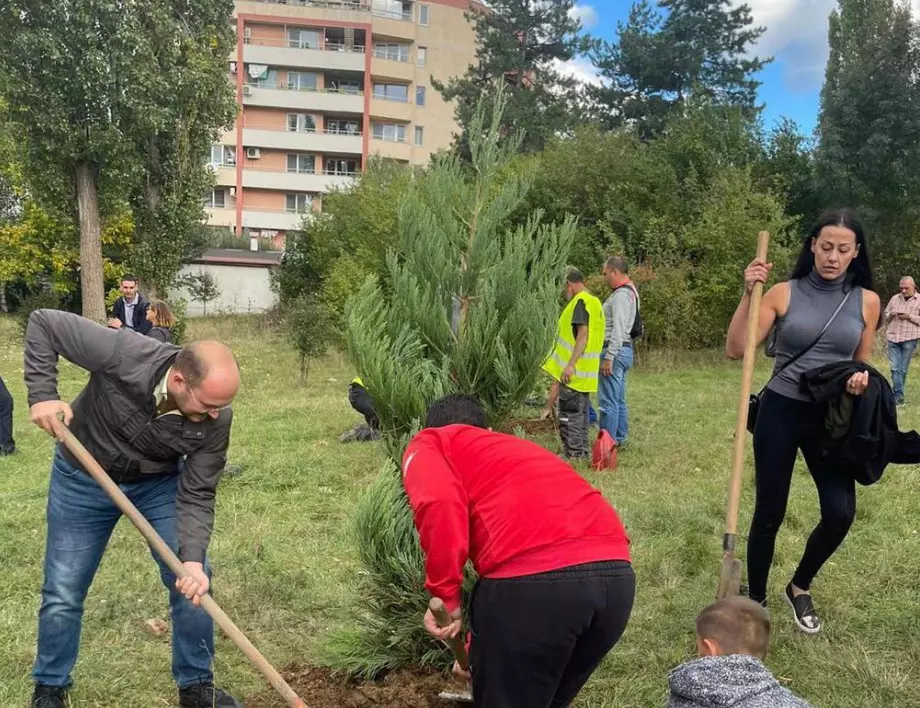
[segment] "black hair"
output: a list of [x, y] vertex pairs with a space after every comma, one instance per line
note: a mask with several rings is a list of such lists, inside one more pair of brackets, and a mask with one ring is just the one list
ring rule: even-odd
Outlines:
[[850, 285], [859, 286], [867, 290], [874, 290], [869, 249], [863, 226], [856, 212], [848, 208], [824, 211], [819, 217], [804, 240], [796, 263], [790, 275], [790, 279], [806, 278], [814, 268], [815, 264], [812, 242], [817, 239], [824, 227], [831, 226], [845, 227], [855, 233], [858, 253], [848, 267], [847, 274]]
[[566, 283], [584, 283], [585, 279], [581, 271], [575, 268], [568, 268], [566, 275]]
[[468, 425], [486, 429], [488, 425], [486, 413], [480, 402], [473, 396], [465, 394], [452, 394], [434, 401], [428, 409], [425, 424], [425, 428], [436, 428], [456, 424]]
[[128, 281], [136, 283], [138, 282], [138, 278], [132, 273], [125, 273], [121, 278], [120, 283], [123, 282]]

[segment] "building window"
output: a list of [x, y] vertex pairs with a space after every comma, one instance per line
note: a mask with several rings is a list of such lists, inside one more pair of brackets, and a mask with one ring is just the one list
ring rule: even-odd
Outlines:
[[362, 93], [362, 83], [350, 80], [329, 79], [326, 84], [326, 91], [335, 93], [358, 94]]
[[420, 67], [427, 67], [427, 47], [417, 47], [417, 65]]
[[234, 146], [216, 145], [212, 145], [210, 164], [217, 167], [232, 167], [236, 165], [236, 154]]
[[352, 176], [358, 173], [359, 166], [358, 160], [352, 159], [325, 159], [324, 174], [331, 175]]
[[424, 141], [424, 128], [421, 126], [416, 126], [414, 129], [414, 142], [415, 146], [422, 146]]
[[306, 193], [285, 194], [285, 210], [291, 213], [304, 212], [312, 210], [313, 202], [313, 195]]
[[308, 154], [287, 154], [287, 172], [303, 174], [313, 174], [315, 171], [315, 156]]
[[406, 142], [406, 125], [372, 122], [372, 136], [376, 139], [391, 142], [397, 142], [402, 143]]
[[316, 90], [318, 85], [318, 77], [316, 73], [289, 71], [287, 74], [287, 88], [290, 90]]
[[340, 119], [327, 119], [325, 132], [330, 134], [353, 135], [360, 135], [360, 129], [357, 121]]
[[307, 114], [287, 114], [287, 130], [290, 132], [313, 133], [316, 129], [316, 122], [314, 116]]
[[429, 26], [430, 16], [429, 18], [430, 8], [428, 5], [420, 4], [418, 7], [419, 15], [418, 14], [419, 21], [420, 26]]
[[415, 102], [417, 106], [425, 106], [426, 94], [426, 88], [423, 86], [416, 86]]
[[320, 45], [320, 37], [319, 32], [312, 30], [293, 28], [287, 28], [288, 48], [313, 49], [318, 49]]
[[404, 44], [374, 43], [374, 57], [377, 58], [403, 62], [409, 62], [409, 46]]
[[205, 206], [208, 208], [225, 208], [226, 204], [226, 192], [222, 189], [213, 189], [205, 199]]
[[372, 0], [371, 6], [373, 14], [380, 16], [399, 20], [408, 21], [412, 20], [411, 2], [407, 2], [402, 0]]
[[404, 84], [393, 84], [375, 83], [373, 87], [373, 92], [374, 98], [402, 102], [408, 102], [408, 86]]

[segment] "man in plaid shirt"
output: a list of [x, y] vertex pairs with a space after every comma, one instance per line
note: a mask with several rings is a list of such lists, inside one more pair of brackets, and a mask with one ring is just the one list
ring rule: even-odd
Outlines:
[[904, 388], [909, 364], [920, 337], [920, 296], [917, 295], [915, 282], [912, 277], [906, 276], [901, 279], [899, 287], [900, 293], [892, 297], [883, 313], [887, 326], [887, 337], [888, 355], [891, 369], [894, 394], [898, 405], [904, 404]]

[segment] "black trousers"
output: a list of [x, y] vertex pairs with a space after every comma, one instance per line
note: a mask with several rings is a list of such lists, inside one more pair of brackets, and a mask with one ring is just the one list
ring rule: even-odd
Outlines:
[[10, 447], [14, 445], [13, 434], [13, 400], [1, 376], [0, 379], [0, 447]]
[[590, 398], [588, 393], [580, 392], [560, 383], [558, 398], [558, 414], [561, 440], [563, 444], [565, 457], [569, 459], [580, 459], [589, 457], [591, 452], [589, 441], [589, 410]]
[[784, 519], [797, 452], [801, 450], [818, 492], [821, 515], [820, 521], [809, 536], [802, 559], [791, 581], [798, 587], [807, 590], [816, 574], [845, 538], [855, 516], [856, 491], [854, 479], [838, 473], [824, 462], [818, 442], [823, 428], [823, 414], [820, 406], [814, 403], [795, 400], [768, 390], [762, 398], [753, 437], [756, 477], [756, 501], [747, 547], [748, 580], [751, 598], [760, 601], [766, 599], [768, 574], [772, 562], [776, 536]]
[[470, 623], [473, 636], [470, 651], [474, 698], [477, 708], [561, 708], [570, 704], [602, 660], [623, 634], [631, 612], [635, 593], [635, 578], [631, 565], [624, 561], [608, 561], [582, 565], [540, 574], [507, 579], [480, 579], [471, 598]]

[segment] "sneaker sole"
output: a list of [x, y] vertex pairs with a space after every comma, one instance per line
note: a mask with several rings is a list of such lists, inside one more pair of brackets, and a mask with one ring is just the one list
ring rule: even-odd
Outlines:
[[797, 615], [794, 604], [788, 594], [784, 590], [783, 595], [792, 610], [793, 618], [795, 623], [800, 630], [805, 633], [811, 635], [818, 634], [821, 630], [822, 626], [820, 623], [817, 628], [810, 628], [800, 622]]

